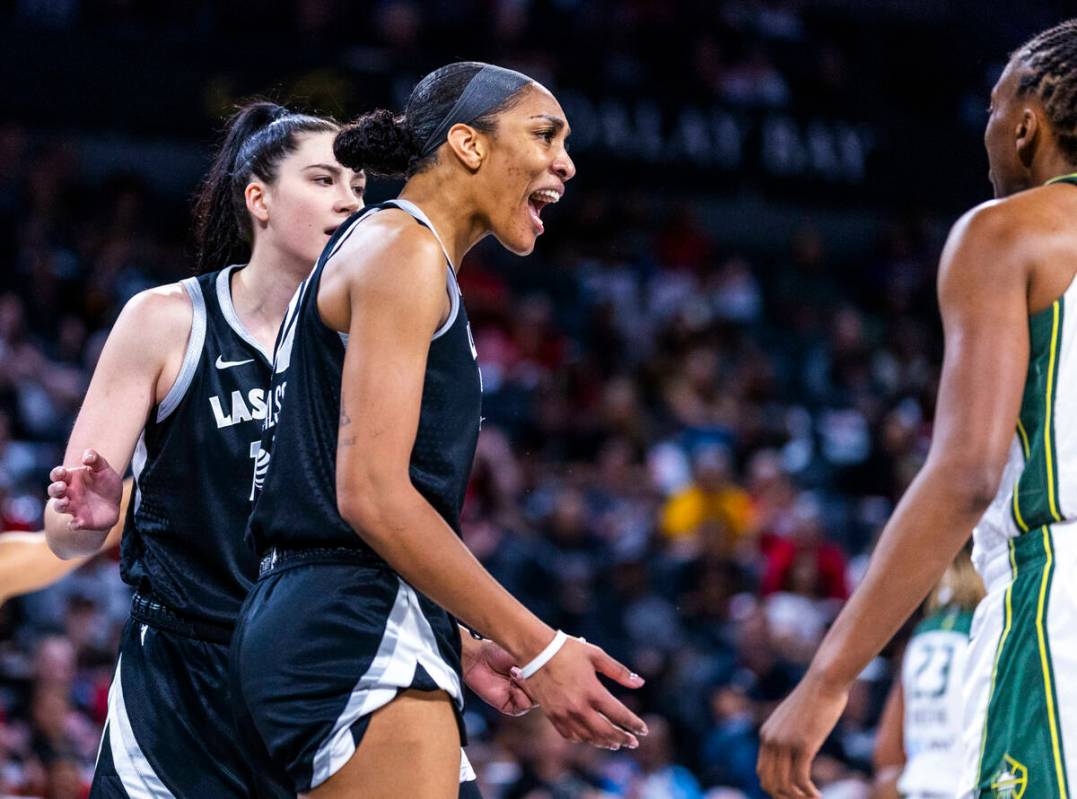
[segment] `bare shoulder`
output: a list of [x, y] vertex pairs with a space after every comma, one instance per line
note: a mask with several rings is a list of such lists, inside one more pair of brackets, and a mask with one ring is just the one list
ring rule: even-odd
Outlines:
[[975, 207], [965, 214], [955, 226], [955, 231], [964, 227], [968, 233], [997, 242], [1008, 237], [1018, 238], [1023, 242], [1041, 242], [1046, 238], [1060, 234], [1070, 237], [1077, 237], [1077, 230], [1072, 223], [1077, 209], [1077, 187], [1065, 184], [1052, 184], [1022, 191], [1005, 198], [989, 201]]
[[120, 338], [132, 348], [152, 350], [166, 357], [171, 350], [185, 347], [193, 321], [193, 304], [185, 288], [179, 282], [145, 290], [133, 296], [125, 305], [113, 328], [113, 335]]
[[1030, 239], [1027, 221], [1029, 214], [1024, 198], [1016, 196], [982, 203], [965, 213], [952, 227], [941, 257], [939, 275], [940, 292], [949, 284], [955, 284], [959, 287], [970, 282], [1017, 286], [1027, 284], [1031, 260]]
[[135, 295], [125, 304], [124, 313], [138, 314], [147, 317], [155, 315], [162, 315], [168, 317], [190, 317], [193, 312], [191, 300], [187, 290], [177, 282], [143, 290]]
[[955, 224], [943, 253], [939, 276], [940, 297], [949, 286], [962, 294], [975, 291], [979, 283], [997, 290], [1020, 292], [1031, 313], [1047, 306], [1071, 284], [1074, 274], [1072, 253], [1077, 249], [1077, 228], [1072, 221], [1077, 215], [1077, 189], [1071, 185], [1053, 184], [1023, 191], [1006, 198], [985, 203], [969, 211]]
[[1007, 238], [1014, 235], [1020, 229], [1022, 212], [1014, 203], [1016, 197], [988, 201], [975, 206], [960, 217], [951, 230], [947, 246], [956, 245], [967, 247], [987, 244], [996, 245]]
[[419, 290], [428, 285], [436, 285], [443, 293], [445, 277], [445, 257], [437, 240], [429, 230], [403, 211], [388, 208], [365, 221], [344, 243], [334, 257], [342, 262], [336, 268], [341, 269], [351, 285], [374, 288], [396, 286], [404, 290]]

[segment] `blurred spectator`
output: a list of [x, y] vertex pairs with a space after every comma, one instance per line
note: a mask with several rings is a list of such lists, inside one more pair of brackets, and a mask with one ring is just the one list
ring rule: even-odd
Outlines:
[[669, 724], [665, 718], [655, 715], [646, 715], [644, 720], [648, 727], [648, 735], [641, 739], [639, 748], [631, 752], [632, 767], [627, 776], [627, 783], [620, 786], [619, 795], [641, 799], [702, 799], [702, 791], [696, 779], [688, 769], [675, 763], [673, 759], [674, 744]]
[[787, 592], [811, 599], [844, 599], [849, 595], [845, 581], [846, 569], [845, 557], [840, 548], [827, 540], [824, 532], [822, 511], [818, 499], [809, 493], [802, 493], [793, 508], [791, 527], [785, 535], [772, 537], [767, 546], [767, 564], [762, 584], [762, 594], [767, 595], [777, 592]]
[[587, 773], [579, 762], [579, 750], [561, 736], [545, 718], [538, 714], [530, 714], [519, 723], [521, 733], [515, 753], [523, 766], [518, 777], [500, 792], [501, 799], [612, 799], [611, 795], [601, 789], [599, 776]]
[[718, 549], [728, 555], [733, 553], [753, 531], [752, 504], [748, 493], [733, 482], [731, 458], [727, 450], [719, 446], [706, 446], [699, 449], [693, 456], [693, 481], [688, 487], [670, 497], [662, 510], [660, 526], [663, 534], [676, 548], [683, 550], [698, 544], [704, 529], [719, 541]]
[[708, 783], [737, 788], [753, 799], [765, 799], [765, 795], [759, 788], [755, 773], [755, 767], [759, 745], [757, 730], [758, 721], [755, 717], [753, 704], [745, 689], [734, 682], [715, 688], [710, 698], [713, 725], [702, 742], [700, 753], [701, 772]]

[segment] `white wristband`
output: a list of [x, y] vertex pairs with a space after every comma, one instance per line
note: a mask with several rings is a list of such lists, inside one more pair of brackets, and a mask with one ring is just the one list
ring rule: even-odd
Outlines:
[[550, 643], [529, 663], [521, 668], [521, 675], [523, 679], [527, 679], [531, 677], [554, 657], [564, 645], [568, 638], [567, 634], [559, 629]]

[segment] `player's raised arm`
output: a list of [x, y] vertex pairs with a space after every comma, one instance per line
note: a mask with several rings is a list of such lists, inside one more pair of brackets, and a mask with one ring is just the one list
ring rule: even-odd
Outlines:
[[174, 285], [142, 292], [126, 304], [109, 335], [68, 442], [63, 464], [51, 470], [49, 492], [50, 499], [45, 514], [45, 531], [49, 547], [62, 559], [81, 557], [97, 552], [120, 517], [122, 478], [151, 408], [174, 380], [182, 359], [184, 342], [192, 326], [193, 308], [183, 287]]
[[956, 554], [996, 494], [1014, 436], [1029, 359], [1029, 317], [1027, 295], [1031, 262], [1013, 216], [994, 203], [971, 211], [954, 228], [940, 260], [939, 294], [946, 344], [932, 443], [927, 461], [896, 508], [877, 545], [867, 574], [823, 641], [804, 679], [763, 726], [758, 771], [763, 787], [774, 797], [819, 796], [810, 778], [811, 762], [843, 711], [850, 684], [920, 604]]
[[[86, 562], [92, 555], [66, 560], [61, 559], [49, 548], [44, 530], [29, 533], [11, 532], [0, 536], [0, 605], [14, 597], [40, 590], [53, 584]], [[119, 544], [122, 536], [126, 514], [132, 488], [132, 480], [124, 480], [119, 519], [106, 536], [100, 551], [105, 551]]]

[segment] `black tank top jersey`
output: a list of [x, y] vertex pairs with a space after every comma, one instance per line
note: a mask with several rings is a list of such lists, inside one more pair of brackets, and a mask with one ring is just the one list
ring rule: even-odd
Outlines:
[[124, 580], [146, 597], [196, 619], [230, 627], [235, 623], [241, 605], [257, 573], [257, 559], [243, 539], [253, 497], [252, 468], [257, 455], [266, 411], [265, 390], [272, 372], [268, 354], [244, 328], [232, 304], [230, 282], [235, 266], [181, 281], [193, 302], [194, 318], [185, 356], [177, 380], [163, 401], [151, 411], [132, 461], [135, 486], [121, 546], [121, 573]]
[[[248, 531], [258, 552], [271, 548], [348, 547], [368, 550], [373, 559], [378, 559], [338, 512], [335, 472], [342, 374], [347, 336], [326, 326], [317, 309], [318, 288], [326, 265], [362, 221], [386, 208], [400, 208], [437, 235], [421, 210], [410, 202], [396, 200], [367, 208], [352, 217], [333, 235], [315, 268], [294, 297], [278, 338], [270, 396], [270, 413], [262, 441], [263, 459], [257, 466], [255, 482], [259, 490]], [[417, 433], [410, 460], [410, 477], [415, 487], [456, 532], [479, 432], [482, 388], [473, 340], [454, 272], [446, 254], [446, 279], [451, 308], [448, 318], [434, 334], [428, 353]], [[407, 273], [402, 270], [400, 280], [407, 281]]]

